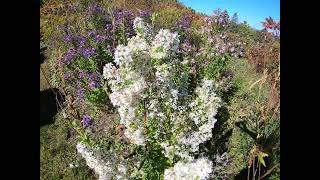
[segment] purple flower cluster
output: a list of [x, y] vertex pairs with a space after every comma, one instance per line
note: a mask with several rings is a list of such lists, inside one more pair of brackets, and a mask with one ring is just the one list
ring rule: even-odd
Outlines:
[[82, 122], [83, 128], [87, 128], [86, 127], [94, 125], [93, 124], [93, 122], [90, 116], [89, 115], [85, 115], [82, 120]]
[[78, 98], [78, 102], [81, 103], [84, 101], [84, 95], [85, 89], [81, 87], [81, 84], [78, 80], [77, 82], [77, 92], [76, 93]]
[[106, 11], [101, 5], [94, 1], [90, 3], [87, 8], [85, 12], [86, 17], [89, 18], [90, 18], [95, 15], [103, 15]]
[[226, 53], [228, 53], [237, 58], [239, 57], [243, 57], [244, 55], [244, 46], [245, 44], [241, 42], [233, 42], [227, 39], [225, 34], [222, 34], [218, 35], [208, 36], [208, 42], [212, 44], [215, 50], [216, 55], [222, 55]]
[[96, 52], [95, 48], [82, 48], [82, 50], [81, 48], [82, 54], [85, 58], [89, 58], [95, 55], [96, 53]]
[[138, 16], [143, 18], [146, 17], [151, 17], [152, 14], [151, 11], [140, 11], [138, 15]]
[[77, 41], [80, 47], [82, 47], [88, 45], [88, 41], [86, 37], [82, 35], [78, 35], [77, 37]]
[[216, 24], [223, 27], [227, 26], [230, 22], [230, 18], [227, 12], [228, 11], [222, 11], [219, 9], [218, 9], [214, 11], [212, 17], [212, 19], [214, 22]]
[[180, 44], [180, 48], [179, 51], [184, 54], [187, 54], [191, 52], [192, 50], [192, 46], [190, 42], [189, 42], [186, 38], [183, 43]]
[[114, 12], [115, 20], [115, 29], [118, 30], [119, 30], [121, 26], [119, 25], [124, 24], [125, 26], [125, 32], [128, 37], [131, 37], [135, 35], [134, 29], [133, 26], [134, 15], [131, 11], [117, 10]]
[[89, 87], [90, 89], [94, 89], [100, 87], [101, 83], [101, 79], [100, 75], [96, 72], [94, 72], [88, 76]]
[[111, 31], [112, 29], [112, 24], [109, 22], [107, 22], [105, 26], [105, 30], [107, 31]]
[[72, 74], [70, 72], [66, 72], [64, 75], [64, 80], [69, 80], [70, 79]]
[[88, 70], [85, 70], [79, 73], [79, 78], [82, 79], [86, 76], [87, 76], [87, 74]]
[[178, 20], [177, 26], [178, 28], [183, 30], [184, 31], [188, 31], [191, 26], [191, 20], [189, 16], [188, 15], [184, 15], [184, 16], [179, 22]]
[[74, 48], [70, 48], [63, 56], [61, 60], [60, 58], [59, 65], [63, 65], [68, 64], [73, 60], [77, 53], [77, 52]]
[[102, 42], [107, 39], [107, 36], [102, 34], [106, 34], [104, 33], [99, 32], [95, 29], [93, 30], [92, 30], [87, 33], [89, 37], [93, 38], [96, 42]]
[[76, 10], [79, 9], [80, 4], [79, 1], [77, 1], [70, 3], [71, 2], [66, 3], [68, 11], [71, 13], [78, 11]]
[[72, 35], [68, 35], [65, 37], [65, 41], [64, 39], [65, 43], [67, 43], [72, 42], [73, 38], [73, 36]]

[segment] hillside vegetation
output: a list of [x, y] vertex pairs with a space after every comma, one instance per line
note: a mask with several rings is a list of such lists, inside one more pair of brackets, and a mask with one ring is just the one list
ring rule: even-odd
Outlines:
[[210, 16], [198, 13], [176, 1], [170, 0], [122, 0], [118, 1], [104, 0], [73, 0], [69, 1], [55, 0], [43, 0], [41, 4], [40, 12], [41, 52], [44, 61], [41, 65], [40, 80], [41, 105], [40, 134], [41, 150], [40, 165], [41, 179], [204, 179], [280, 179], [280, 23], [268, 17], [263, 24], [264, 30], [256, 31], [244, 22], [238, 22], [237, 15], [230, 15], [225, 11], [218, 9]]

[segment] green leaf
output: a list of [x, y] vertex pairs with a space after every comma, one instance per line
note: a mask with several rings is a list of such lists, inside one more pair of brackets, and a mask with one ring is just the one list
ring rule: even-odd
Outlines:
[[256, 155], [258, 155], [258, 159], [261, 164], [265, 167], [266, 167], [265, 162], [263, 158], [268, 156], [268, 154], [261, 152], [260, 152]]
[[72, 120], [72, 125], [75, 129], [77, 126], [77, 124], [75, 120], [73, 122]]

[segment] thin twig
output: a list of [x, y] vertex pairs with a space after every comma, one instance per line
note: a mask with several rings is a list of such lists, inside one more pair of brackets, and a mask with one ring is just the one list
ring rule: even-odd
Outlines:
[[261, 164], [259, 162], [258, 167], [259, 169], [258, 174], [259, 172], [258, 176], [258, 179], [260, 179], [260, 174], [261, 168]]
[[[48, 79], [47, 78], [45, 73], [44, 72], [43, 68], [42, 68], [40, 64], [40, 69], [45, 79], [49, 86], [49, 87], [51, 90], [54, 94], [55, 94], [56, 100], [58, 95], [57, 94], [53, 89]], [[57, 101], [57, 102], [60, 108], [63, 109], [62, 106], [58, 100]]]
[[259, 164], [259, 161], [257, 159], [257, 165], [258, 167], [255, 169], [253, 177], [254, 177], [254, 180], [255, 180], [255, 176], [258, 170]]
[[255, 156], [253, 156], [253, 176], [252, 180], [255, 180]]
[[276, 168], [280, 165], [278, 164], [275, 165], [264, 174], [260, 179], [261, 180], [268, 175]]

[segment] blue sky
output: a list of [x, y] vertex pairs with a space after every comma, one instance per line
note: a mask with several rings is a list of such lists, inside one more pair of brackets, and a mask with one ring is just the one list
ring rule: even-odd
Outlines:
[[227, 10], [229, 15], [231, 16], [235, 13], [237, 13], [239, 18], [239, 22], [247, 21], [250, 26], [256, 29], [262, 30], [262, 25], [261, 23], [265, 18], [270, 16], [277, 21], [280, 20], [280, 0], [178, 0], [183, 4], [188, 7], [190, 7], [196, 11], [196, 12], [200, 12], [204, 13], [208, 15], [212, 15], [213, 10], [219, 8], [222, 10]]

